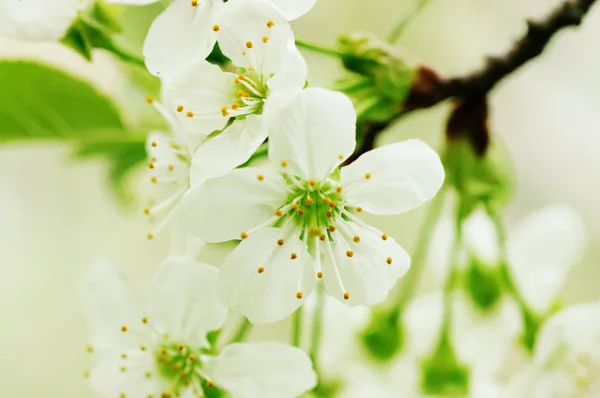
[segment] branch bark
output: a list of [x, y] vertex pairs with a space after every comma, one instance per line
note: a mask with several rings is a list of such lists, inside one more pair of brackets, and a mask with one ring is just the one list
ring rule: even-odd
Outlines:
[[[506, 54], [500, 56], [488, 57], [486, 64], [483, 68], [463, 76], [443, 78], [428, 67], [421, 67], [411, 90], [402, 108], [398, 112], [396, 118], [415, 110], [429, 108], [449, 99], [457, 99], [463, 101], [486, 97], [500, 81], [514, 72], [529, 61], [540, 55], [555, 34], [563, 28], [580, 25], [584, 17], [597, 0], [567, 0], [541, 21], [527, 21], [527, 30], [524, 36], [516, 42]], [[373, 148], [376, 136], [393, 122], [395, 118], [385, 123], [368, 124], [366, 130], [368, 135], [355, 155], [355, 157]]]

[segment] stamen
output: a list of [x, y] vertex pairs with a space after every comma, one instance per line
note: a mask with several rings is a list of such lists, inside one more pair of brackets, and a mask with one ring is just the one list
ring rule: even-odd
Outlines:
[[127, 326], [123, 325], [121, 328], [122, 333], [123, 332], [127, 332], [128, 329]]
[[274, 26], [274, 22], [271, 20], [269, 20], [266, 25], [267, 25], [268, 28], [272, 28]]
[[371, 178], [371, 174], [370, 173], [366, 173], [364, 177], [366, 178], [364, 179], [368, 179], [367, 180]]
[[357, 207], [356, 208], [356, 212], [358, 213], [362, 212], [362, 208], [359, 206]]
[[258, 271], [259, 274], [262, 274], [264, 271], [264, 267], [259, 267], [257, 271]]
[[286, 166], [287, 168], [287, 162], [286, 160], [282, 160], [281, 162], [281, 166], [285, 168]]
[[198, 5], [198, 0], [192, 0], [191, 3], [191, 4], [193, 7], [197, 7]]
[[303, 293], [299, 291], [296, 295], [297, 299], [302, 299], [303, 295]]
[[330, 232], [334, 232], [336, 231], [336, 227], [334, 225], [330, 225], [328, 228]]
[[186, 117], [191, 118], [195, 117], [194, 116], [194, 113], [192, 111], [188, 111], [186, 115]]
[[240, 238], [242, 239], [246, 239], [248, 236], [249, 235], [245, 232], [243, 232], [240, 234]]
[[258, 173], [257, 178], [259, 181], [263, 181], [264, 180], [264, 176], [263, 174], [259, 174]]
[[252, 41], [247, 41], [246, 43], [246, 47], [249, 49], [253, 48], [253, 44]]
[[264, 44], [268, 43], [269, 39], [269, 38], [268, 36], [264, 36], [262, 39], [263, 43], [266, 43]]
[[280, 247], [281, 246], [284, 244], [284, 240], [285, 239], [282, 238], [278, 239], [277, 243]]
[[290, 259], [291, 258], [293, 260], [297, 258], [297, 254], [295, 253], [291, 253]]
[[352, 256], [353, 258], [354, 253], [350, 250], [349, 249], [346, 253], [347, 257], [351, 258]]
[[353, 240], [355, 243], [359, 243], [360, 241], [360, 237], [358, 236], [354, 236]]
[[154, 98], [152, 96], [148, 96], [147, 98], [146, 96], [146, 101], [148, 104], [152, 104], [154, 102]]
[[351, 297], [350, 296], [349, 292], [345, 292], [343, 297], [344, 297], [345, 300], [347, 300]]
[[388, 239], [388, 235], [385, 233], [384, 232], [381, 236], [382, 240], [384, 240], [384, 241]]
[[320, 280], [323, 276], [323, 272], [317, 272], [317, 276]]
[[387, 264], [391, 265], [392, 263], [392, 258], [390, 257], [389, 256], [386, 260]]
[[213, 29], [214, 32], [218, 32], [220, 30], [220, 26], [217, 24], [215, 24], [212, 29]]
[[179, 113], [183, 112], [184, 108], [184, 106], [182, 105], [178, 105], [176, 109]]

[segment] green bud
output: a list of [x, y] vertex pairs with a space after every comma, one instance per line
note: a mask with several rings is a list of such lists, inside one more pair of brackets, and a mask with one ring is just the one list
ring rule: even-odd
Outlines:
[[469, 369], [464, 365], [459, 363], [457, 359], [453, 348], [448, 338], [443, 336], [440, 341], [436, 350], [433, 355], [425, 359], [422, 363], [422, 390], [426, 395], [441, 396], [463, 396], [468, 395], [469, 389]]
[[498, 267], [491, 267], [472, 257], [464, 274], [464, 278], [465, 288], [470, 299], [475, 306], [485, 312], [492, 311], [500, 301], [503, 293], [502, 284], [502, 279]]
[[366, 329], [361, 334], [361, 339], [364, 347], [368, 354], [374, 359], [378, 361], [385, 362], [389, 361], [396, 357], [403, 349], [405, 340], [405, 335], [403, 326], [399, 321], [400, 315], [400, 311], [395, 311], [390, 314], [378, 314], [374, 312], [370, 322]]

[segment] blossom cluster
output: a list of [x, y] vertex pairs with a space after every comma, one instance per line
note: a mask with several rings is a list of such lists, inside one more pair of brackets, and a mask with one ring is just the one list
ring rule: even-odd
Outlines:
[[[94, 357], [94, 368], [86, 374], [95, 393], [106, 398], [210, 397], [271, 398], [297, 397], [314, 389], [324, 376], [340, 382], [339, 397], [414, 397], [449, 394], [479, 398], [508, 397], [548, 398], [600, 393], [600, 311], [597, 303], [571, 307], [557, 314], [559, 294], [570, 266], [580, 257], [584, 233], [579, 216], [559, 205], [539, 211], [505, 241], [491, 205], [469, 210], [469, 216], [438, 221], [426, 258], [428, 280], [440, 281], [445, 286], [399, 306], [384, 316], [365, 310], [383, 302], [412, 265], [410, 255], [392, 236], [365, 221], [363, 215], [388, 216], [405, 213], [434, 198], [445, 183], [445, 171], [438, 153], [418, 138], [384, 145], [353, 158], [357, 144], [357, 113], [354, 102], [343, 93], [309, 85], [307, 64], [297, 46], [291, 22], [309, 12], [316, 0], [174, 0], [151, 24], [142, 51], [148, 72], [161, 80], [161, 99], [147, 98], [164, 119], [167, 131], [149, 131], [146, 142], [150, 180], [157, 191], [156, 199], [142, 211], [157, 224], [148, 235], [149, 240], [169, 229], [174, 240], [182, 243], [161, 264], [147, 296], [140, 295], [112, 264], [98, 263], [89, 271], [82, 294], [93, 332], [88, 350]], [[0, 34], [19, 40], [61, 40], [80, 14], [94, 3], [90, 0], [0, 0]], [[317, 315], [312, 322], [325, 329], [322, 357], [307, 354], [299, 340], [292, 346], [278, 342], [245, 343], [222, 332], [230, 313], [242, 316], [254, 325], [272, 324], [300, 312], [303, 306]], [[365, 353], [350, 349], [359, 334], [371, 355], [390, 336], [380, 331], [390, 331], [397, 343], [391, 361], [376, 370], [365, 366]], [[237, 244], [219, 265], [197, 262], [197, 245], [232, 241]], [[505, 387], [499, 381], [503, 366], [526, 350], [533, 355]], [[109, 3], [142, 6], [159, 0], [105, 0]], [[218, 65], [209, 57], [219, 50], [228, 61]], [[261, 152], [269, 159], [257, 168], [252, 160]]]

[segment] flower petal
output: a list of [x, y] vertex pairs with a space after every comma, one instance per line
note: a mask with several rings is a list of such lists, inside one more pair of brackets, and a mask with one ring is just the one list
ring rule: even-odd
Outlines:
[[222, 2], [215, 0], [200, 0], [196, 7], [189, 1], [175, 1], [160, 15], [155, 19], [150, 28], [144, 44], [143, 53], [146, 59], [146, 65], [151, 74], [164, 78], [169, 78], [180, 67], [195, 59], [205, 59], [213, 49], [216, 39], [216, 35], [213, 29], [215, 18]]
[[198, 60], [188, 64], [179, 70], [167, 83], [164, 92], [168, 109], [178, 110], [177, 115], [184, 129], [194, 135], [205, 137], [215, 131], [223, 129], [229, 121], [229, 117], [224, 117], [220, 108], [231, 105], [235, 97], [235, 75], [221, 71], [219, 67], [204, 60]]
[[271, 3], [276, 6], [279, 10], [285, 17], [289, 21], [296, 19], [306, 14], [315, 4], [317, 0], [267, 0]]
[[217, 386], [221, 387], [237, 398], [291, 398], [296, 397], [316, 386], [316, 376], [308, 355], [300, 349], [275, 342], [263, 342], [251, 344], [234, 344], [226, 346], [219, 356], [211, 359], [206, 365], [206, 372], [212, 376]]
[[381, 302], [386, 298], [389, 291], [396, 283], [398, 279], [406, 273], [410, 265], [410, 257], [402, 247], [393, 239], [386, 235], [384, 241], [382, 232], [372, 227], [359, 226], [351, 222], [336, 222], [336, 230], [333, 234], [332, 257], [330, 253], [325, 253], [323, 277], [328, 293], [337, 299], [350, 305], [371, 305]]
[[155, 359], [152, 353], [147, 353], [143, 355], [128, 356], [126, 360], [120, 360], [117, 354], [114, 355], [114, 359], [106, 357], [101, 359], [94, 367], [90, 373], [90, 386], [95, 393], [102, 397], [136, 397], [159, 396], [160, 393], [166, 391], [168, 387], [161, 377], [146, 377], [147, 372], [154, 376], [156, 367], [155, 363]]
[[274, 116], [269, 124], [269, 157], [287, 173], [291, 173], [306, 179], [324, 180], [337, 166], [353, 152], [355, 145], [355, 132], [356, 114], [351, 101], [341, 93], [321, 88], [309, 88], [304, 90]]
[[191, 180], [192, 187], [198, 185], [202, 180], [225, 172], [231, 170], [247, 161], [267, 137], [267, 131], [261, 117], [251, 115], [242, 120], [236, 120], [231, 125], [218, 135], [209, 139], [203, 144], [199, 146], [192, 159]]
[[[223, 303], [236, 312], [243, 314], [254, 324], [262, 324], [276, 322], [286, 317], [296, 310], [312, 292], [315, 286], [315, 276], [310, 256], [305, 243], [296, 238], [290, 237], [280, 228], [264, 228], [252, 234], [239, 245], [224, 261], [220, 270], [218, 286], [219, 295]], [[282, 238], [284, 242], [281, 246], [277, 241]]]
[[[102, 262], [94, 265], [85, 278], [81, 294], [85, 311], [92, 328], [92, 346], [113, 350], [125, 350], [135, 347], [139, 347], [139, 342], [146, 336], [150, 336], [151, 332], [141, 321], [147, 314], [140, 298], [131, 285], [127, 282], [114, 265]], [[132, 333], [126, 333], [122, 331], [123, 326]]]
[[252, 228], [257, 226], [273, 217], [276, 210], [285, 203], [288, 195], [284, 180], [279, 174], [266, 170], [254, 168], [244, 168], [231, 171], [226, 174], [206, 180], [186, 193], [182, 201], [182, 209], [184, 216], [184, 226], [191, 234], [209, 242], [221, 242], [240, 238], [242, 232], [249, 232]]
[[438, 155], [433, 149], [420, 140], [413, 139], [402, 142], [386, 145], [368, 152], [359, 157], [356, 161], [341, 169], [341, 181], [345, 195], [345, 200], [353, 205], [362, 207], [366, 211], [373, 214], [384, 215], [399, 214], [417, 207], [434, 196], [442, 186], [444, 179], [444, 170]]
[[7, 26], [0, 26], [0, 32], [16, 39], [36, 41], [52, 41], [61, 39], [65, 34], [70, 26], [76, 18], [79, 10], [85, 5], [78, 0], [67, 0], [50, 2], [43, 0], [13, 1], [4, 1], [0, 7], [2, 15], [2, 24]]
[[236, 66], [246, 68], [253, 67], [258, 73], [266, 75], [276, 72], [271, 65], [277, 65], [279, 56], [286, 43], [295, 39], [290, 25], [277, 9], [267, 1], [259, 0], [251, 1], [233, 1], [225, 3], [218, 17], [219, 32], [217, 33], [219, 45], [224, 55], [228, 57]]
[[216, 286], [218, 271], [215, 267], [205, 264], [198, 263], [191, 258], [181, 257], [171, 257], [164, 260], [153, 282], [150, 299], [152, 314], [151, 322], [155, 325], [160, 325], [161, 329], [169, 333], [170, 338], [176, 341], [183, 341], [187, 344], [198, 346], [206, 344], [205, 336], [207, 332], [218, 329], [222, 326], [229, 310], [221, 303], [217, 295]]
[[575, 211], [568, 207], [556, 205], [542, 209], [521, 222], [520, 226], [511, 234], [507, 243], [507, 253], [511, 270], [519, 289], [533, 309], [541, 313], [548, 311], [565, 283], [567, 273], [571, 266], [581, 257], [586, 236], [581, 218]]

